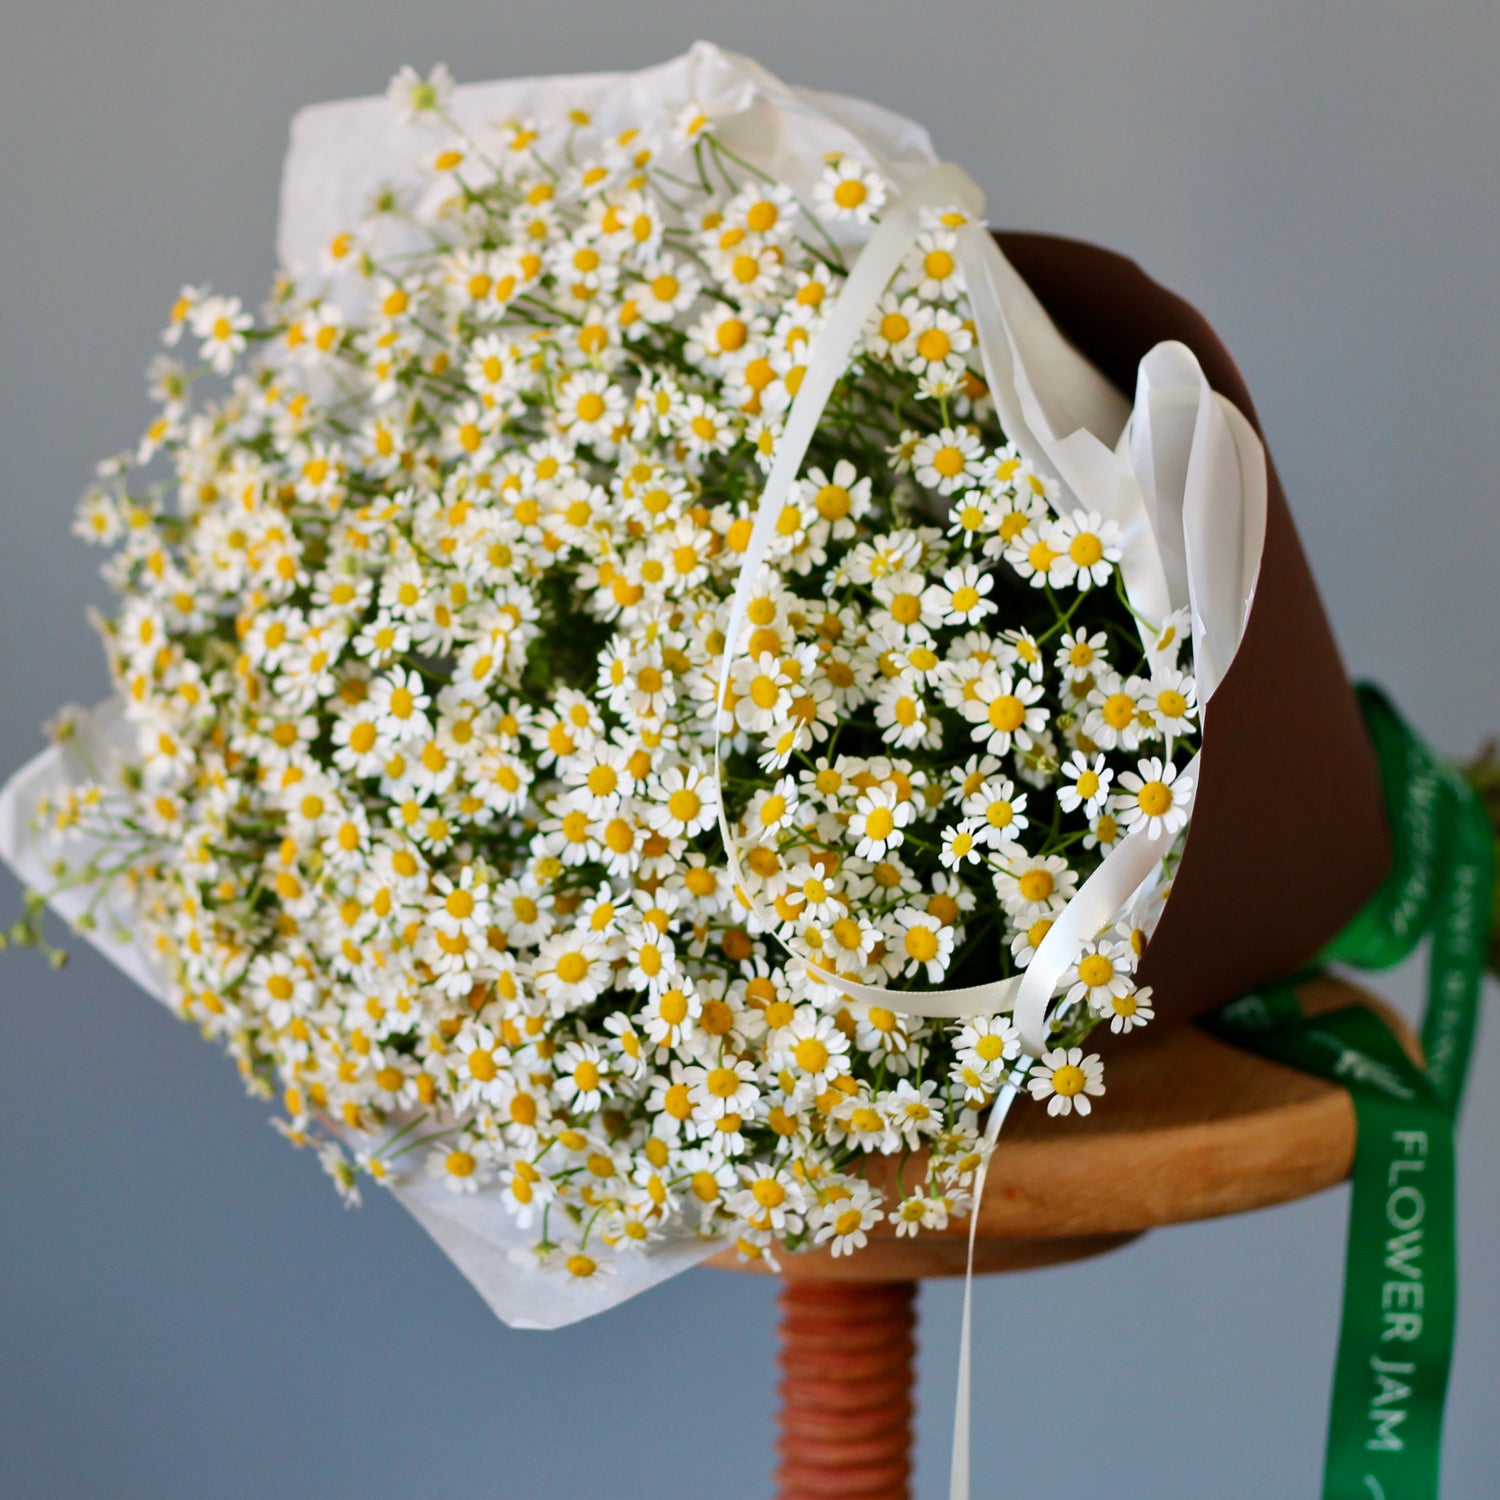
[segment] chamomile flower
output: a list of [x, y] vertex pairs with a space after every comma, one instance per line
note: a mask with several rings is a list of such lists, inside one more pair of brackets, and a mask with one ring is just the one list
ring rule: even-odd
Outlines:
[[1077, 874], [1060, 855], [1028, 856], [1018, 850], [1017, 856], [995, 874], [995, 891], [1014, 922], [1031, 922], [1040, 917], [1052, 915], [1071, 898], [1077, 883]]
[[941, 612], [941, 623], [950, 626], [975, 626], [999, 608], [989, 597], [994, 587], [994, 576], [972, 564], [965, 564], [945, 571], [941, 584], [928, 589], [933, 609]]
[[1090, 634], [1086, 629], [1071, 633], [1064, 633], [1054, 659], [1054, 667], [1073, 683], [1091, 682], [1095, 673], [1107, 665], [1108, 639], [1103, 631]]
[[978, 862], [980, 858], [981, 846], [978, 835], [979, 823], [967, 821], [943, 829], [940, 859], [945, 868], [956, 870]]
[[1147, 685], [1138, 677], [1123, 679], [1105, 675], [1089, 692], [1083, 732], [1095, 746], [1104, 751], [1136, 749], [1147, 734], [1155, 732], [1155, 722], [1142, 700]]
[[975, 1017], [961, 1024], [954, 1041], [955, 1054], [959, 1062], [989, 1074], [1020, 1055], [1019, 1034], [1014, 1024], [1004, 1016], [996, 1015], [987, 1017]]
[[803, 1188], [787, 1168], [747, 1167], [740, 1170], [741, 1189], [730, 1196], [726, 1205], [730, 1212], [741, 1217], [753, 1228], [768, 1234], [781, 1235], [795, 1232], [802, 1227], [807, 1204]]
[[1059, 553], [1048, 574], [1050, 583], [1059, 587], [1075, 586], [1082, 590], [1105, 584], [1122, 556], [1118, 523], [1104, 520], [1097, 512], [1075, 511], [1062, 518], [1049, 536], [1047, 544]]
[[1067, 1004], [1086, 1003], [1099, 1014], [1107, 1014], [1114, 1000], [1131, 992], [1134, 986], [1130, 976], [1133, 964], [1129, 946], [1105, 937], [1087, 943], [1061, 981], [1068, 986], [1065, 996]]
[[913, 471], [918, 482], [945, 495], [972, 484], [982, 475], [984, 466], [979, 438], [970, 429], [944, 427], [937, 433], [923, 438], [917, 443], [912, 456]]
[[922, 974], [933, 984], [940, 983], [947, 969], [954, 947], [954, 930], [924, 909], [904, 908], [895, 914], [891, 929], [894, 948], [902, 964], [901, 972], [907, 976]]
[[607, 1065], [599, 1048], [594, 1044], [575, 1040], [567, 1044], [558, 1055], [556, 1061], [557, 1082], [555, 1087], [558, 1096], [575, 1115], [592, 1113], [603, 1103]]
[[709, 827], [717, 817], [717, 794], [713, 780], [704, 770], [692, 765], [673, 766], [657, 777], [651, 789], [652, 797], [649, 814], [653, 828], [670, 837], [691, 836]]
[[861, 859], [879, 860], [902, 843], [905, 836], [903, 830], [913, 821], [915, 810], [911, 803], [900, 800], [894, 792], [884, 787], [873, 787], [859, 795], [848, 826], [850, 835], [858, 841], [854, 852]]
[[409, 65], [404, 65], [391, 80], [387, 88], [387, 96], [403, 124], [432, 119], [447, 112], [450, 104], [454, 80], [445, 65], [439, 63], [425, 77]]
[[1197, 713], [1197, 697], [1195, 681], [1190, 675], [1174, 669], [1165, 669], [1154, 676], [1145, 695], [1146, 711], [1152, 716], [1158, 729], [1169, 737], [1176, 738], [1188, 734], [1193, 730]]
[[830, 162], [814, 189], [814, 205], [823, 216], [833, 221], [846, 220], [865, 223], [878, 214], [886, 199], [887, 187], [879, 174], [853, 157], [841, 156]]
[[850, 1187], [844, 1187], [819, 1203], [814, 1211], [813, 1220], [817, 1225], [813, 1238], [816, 1245], [828, 1244], [832, 1255], [838, 1257], [862, 1248], [868, 1241], [868, 1231], [886, 1218], [877, 1196], [867, 1184], [856, 1183]]
[[1196, 781], [1191, 774], [1181, 773], [1174, 764], [1150, 756], [1138, 763], [1137, 769], [1122, 773], [1120, 780], [1121, 792], [1112, 798], [1112, 806], [1127, 831], [1142, 827], [1153, 839], [1176, 833], [1186, 825]]
[[1047, 716], [1040, 685], [1026, 677], [1017, 680], [1009, 671], [983, 673], [961, 703], [964, 716], [973, 726], [972, 737], [991, 753], [1004, 755], [1013, 748], [1029, 749], [1046, 726]]
[[192, 331], [200, 341], [200, 354], [219, 375], [229, 374], [237, 356], [245, 350], [247, 343], [246, 334], [253, 326], [253, 319], [243, 308], [239, 298], [209, 295], [195, 305], [190, 316]]
[[773, 1034], [771, 1060], [774, 1067], [790, 1069], [795, 1077], [814, 1089], [820, 1089], [847, 1066], [849, 1039], [830, 1017], [819, 1013], [809, 1006], [799, 1007], [790, 1023]]
[[474, 938], [487, 930], [492, 920], [489, 886], [473, 865], [463, 867], [456, 881], [443, 872], [434, 877], [429, 919], [439, 928], [450, 934], [464, 933]]
[[1102, 754], [1091, 758], [1081, 752], [1075, 752], [1061, 768], [1064, 784], [1059, 786], [1057, 794], [1063, 810], [1071, 813], [1082, 807], [1087, 815], [1092, 818], [1100, 812], [1105, 805], [1114, 773], [1106, 764]]
[[542, 941], [530, 976], [538, 994], [557, 1016], [581, 1008], [596, 999], [608, 981], [609, 971], [601, 944], [590, 935], [570, 931], [554, 933]]
[[559, 423], [574, 441], [596, 444], [602, 440], [608, 440], [623, 421], [626, 408], [626, 399], [623, 391], [611, 382], [609, 376], [601, 372], [585, 371], [572, 375], [559, 392]]
[[907, 361], [914, 350], [915, 336], [915, 324], [921, 304], [917, 298], [889, 292], [883, 296], [865, 336], [867, 345], [874, 354], [903, 364]]
[[956, 236], [951, 228], [940, 227], [927, 230], [919, 236], [908, 258], [917, 295], [925, 300], [954, 299], [962, 289], [962, 278], [958, 264]]
[[748, 1116], [755, 1109], [760, 1092], [754, 1081], [755, 1067], [749, 1060], [727, 1058], [712, 1065], [691, 1067], [686, 1070], [690, 1097], [698, 1110], [706, 1118], [718, 1121], [729, 1115]]
[[1139, 989], [1128, 989], [1124, 994], [1112, 995], [1103, 1011], [1109, 1022], [1111, 1031], [1115, 1033], [1127, 1032], [1145, 1025], [1155, 1018], [1151, 986], [1146, 986]]
[[398, 667], [388, 675], [377, 678], [372, 685], [366, 705], [386, 745], [429, 738], [432, 724], [427, 714], [432, 702], [423, 680], [418, 672]]
[[1084, 1054], [1081, 1048], [1044, 1050], [1039, 1065], [1033, 1068], [1027, 1080], [1027, 1086], [1034, 1100], [1048, 1100], [1048, 1115], [1089, 1114], [1092, 1107], [1091, 1099], [1104, 1095], [1103, 1064], [1097, 1056]]
[[919, 313], [914, 326], [915, 341], [906, 366], [914, 374], [930, 379], [943, 374], [957, 374], [963, 371], [966, 353], [973, 346], [973, 336], [963, 322], [947, 309], [925, 306]]
[[807, 496], [819, 520], [827, 525], [833, 537], [842, 539], [856, 535], [856, 524], [868, 513], [871, 503], [871, 478], [861, 475], [848, 459], [838, 459], [830, 474], [817, 466], [808, 469], [804, 482]]
[[434, 1147], [426, 1157], [428, 1173], [455, 1194], [470, 1194], [476, 1192], [490, 1176], [476, 1143], [466, 1138], [461, 1138], [453, 1142]]

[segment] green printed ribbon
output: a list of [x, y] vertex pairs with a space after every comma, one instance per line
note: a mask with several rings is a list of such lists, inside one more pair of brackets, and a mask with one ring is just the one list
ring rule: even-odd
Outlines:
[[1371, 901], [1325, 950], [1320, 959], [1380, 969], [1401, 961], [1430, 933], [1427, 999], [1422, 1031], [1426, 1070], [1417, 1067], [1376, 1012], [1358, 1005], [1304, 1017], [1292, 989], [1307, 973], [1233, 1001], [1207, 1023], [1226, 1040], [1346, 1087], [1355, 1105], [1357, 1132], [1343, 1307], [1322, 1492], [1324, 1500], [1438, 1500], [1442, 1415], [1453, 1342], [1456, 1307], [1454, 1126], [1476, 1027], [1495, 879], [1493, 835], [1485, 808], [1465, 778], [1421, 743], [1378, 690], [1362, 684], [1357, 694], [1376, 750], [1392, 834], [1393, 867]]

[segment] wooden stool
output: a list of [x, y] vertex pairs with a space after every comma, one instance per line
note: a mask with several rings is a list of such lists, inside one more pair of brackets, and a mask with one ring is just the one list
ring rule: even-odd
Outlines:
[[[1127, 1243], [1152, 1227], [1250, 1210], [1307, 1196], [1342, 1181], [1352, 1169], [1356, 1122], [1348, 1094], [1329, 1083], [1256, 1057], [1191, 1026], [1129, 1038], [1109, 1057], [1105, 1094], [1089, 1117], [1055, 1118], [1019, 1099], [999, 1138], [980, 1210], [974, 1268], [981, 1273], [1025, 1269], [1098, 1255]], [[781, 1256], [779, 1500], [906, 1500], [909, 1486], [916, 1280], [964, 1274], [969, 1223], [965, 1220], [902, 1240], [884, 1223], [863, 1250], [835, 1260], [826, 1250]], [[1418, 1044], [1397, 1013], [1343, 981], [1321, 977], [1298, 990], [1303, 1009], [1312, 1014], [1357, 1002], [1379, 1011], [1415, 1058]], [[765, 1271], [728, 1250], [707, 1263], [723, 1269]], [[880, 1160], [869, 1176], [882, 1189], [894, 1186], [894, 1163]]]

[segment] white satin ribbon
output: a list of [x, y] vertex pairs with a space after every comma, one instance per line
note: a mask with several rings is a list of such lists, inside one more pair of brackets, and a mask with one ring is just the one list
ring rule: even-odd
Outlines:
[[1031, 1066], [1032, 1058], [1022, 1056], [1010, 1079], [999, 1091], [992, 1105], [985, 1132], [983, 1154], [975, 1176], [970, 1214], [958, 1365], [956, 1378], [955, 1411], [950, 1467], [950, 1500], [969, 1500], [970, 1488], [969, 1479], [971, 1448], [972, 1293], [979, 1207], [987, 1180], [990, 1158], [1002, 1126]]
[[1059, 915], [1022, 975], [962, 989], [907, 992], [837, 978], [779, 935], [777, 920], [746, 890], [738, 850], [724, 805], [721, 724], [746, 612], [775, 530], [827, 401], [884, 290], [919, 232], [921, 208], [961, 206], [972, 218], [957, 231], [958, 258], [966, 283], [985, 377], [1007, 436], [1037, 470], [1060, 480], [1079, 505], [1119, 524], [1122, 542], [1121, 575], [1133, 608], [1154, 628], [1174, 610], [1189, 605], [1201, 715], [1234, 657], [1248, 616], [1263, 545], [1266, 501], [1265, 453], [1253, 428], [1231, 403], [1211, 390], [1193, 353], [1180, 343], [1159, 344], [1141, 362], [1134, 408], [1066, 341], [981, 222], [984, 194], [960, 168], [945, 162], [924, 173], [894, 200], [854, 264], [823, 329], [792, 406], [766, 482], [731, 601], [718, 686], [714, 754], [719, 828], [739, 899], [817, 980], [858, 1001], [936, 1019], [1013, 1011], [1025, 1054], [992, 1103], [971, 1206], [949, 1500], [969, 1500], [973, 1264], [979, 1212], [993, 1147], [1028, 1070], [1046, 1046], [1048, 1009], [1064, 974], [1088, 941], [1129, 903], [1169, 850], [1172, 837], [1142, 824], [1119, 841]]

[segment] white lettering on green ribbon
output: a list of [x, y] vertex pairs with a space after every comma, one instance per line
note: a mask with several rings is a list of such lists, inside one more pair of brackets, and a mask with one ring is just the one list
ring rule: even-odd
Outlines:
[[1349, 1045], [1339, 1037], [1323, 1030], [1309, 1030], [1306, 1035], [1308, 1041], [1327, 1048], [1336, 1055], [1328, 1070], [1329, 1075], [1338, 1079], [1372, 1087], [1394, 1099], [1409, 1101], [1416, 1097], [1413, 1090], [1404, 1083], [1395, 1069], [1355, 1047]]
[[1390, 927], [1398, 938], [1404, 940], [1427, 918], [1436, 857], [1440, 778], [1436, 768], [1422, 746], [1414, 743], [1407, 748], [1405, 759], [1408, 776], [1407, 798], [1403, 811], [1410, 840], [1409, 859], [1405, 881], [1389, 914]]
[[1438, 980], [1438, 997], [1443, 1004], [1433, 1012], [1435, 1023], [1424, 1037], [1429, 1075], [1444, 1084], [1452, 1075], [1456, 1054], [1466, 1045], [1471, 1026], [1469, 1012], [1472, 1004], [1473, 974], [1482, 966], [1482, 948], [1488, 933], [1489, 912], [1481, 913], [1482, 887], [1481, 872], [1468, 862], [1458, 862], [1451, 871], [1441, 915], [1443, 937], [1450, 960]]
[[1397, 1430], [1408, 1416], [1405, 1405], [1413, 1394], [1411, 1387], [1398, 1377], [1415, 1375], [1416, 1367], [1413, 1363], [1388, 1361], [1372, 1355], [1369, 1363], [1374, 1379], [1376, 1392], [1370, 1403], [1369, 1418], [1376, 1432], [1365, 1442], [1368, 1451], [1399, 1452], [1404, 1449], [1404, 1442]]
[[1423, 1324], [1422, 1309], [1425, 1297], [1421, 1259], [1425, 1237], [1426, 1199], [1419, 1185], [1403, 1181], [1408, 1175], [1420, 1177], [1427, 1169], [1428, 1136], [1425, 1130], [1395, 1130], [1391, 1136], [1397, 1152], [1388, 1169], [1385, 1218], [1394, 1233], [1386, 1242], [1385, 1270], [1392, 1276], [1381, 1287], [1382, 1341], [1413, 1342], [1422, 1336]]

